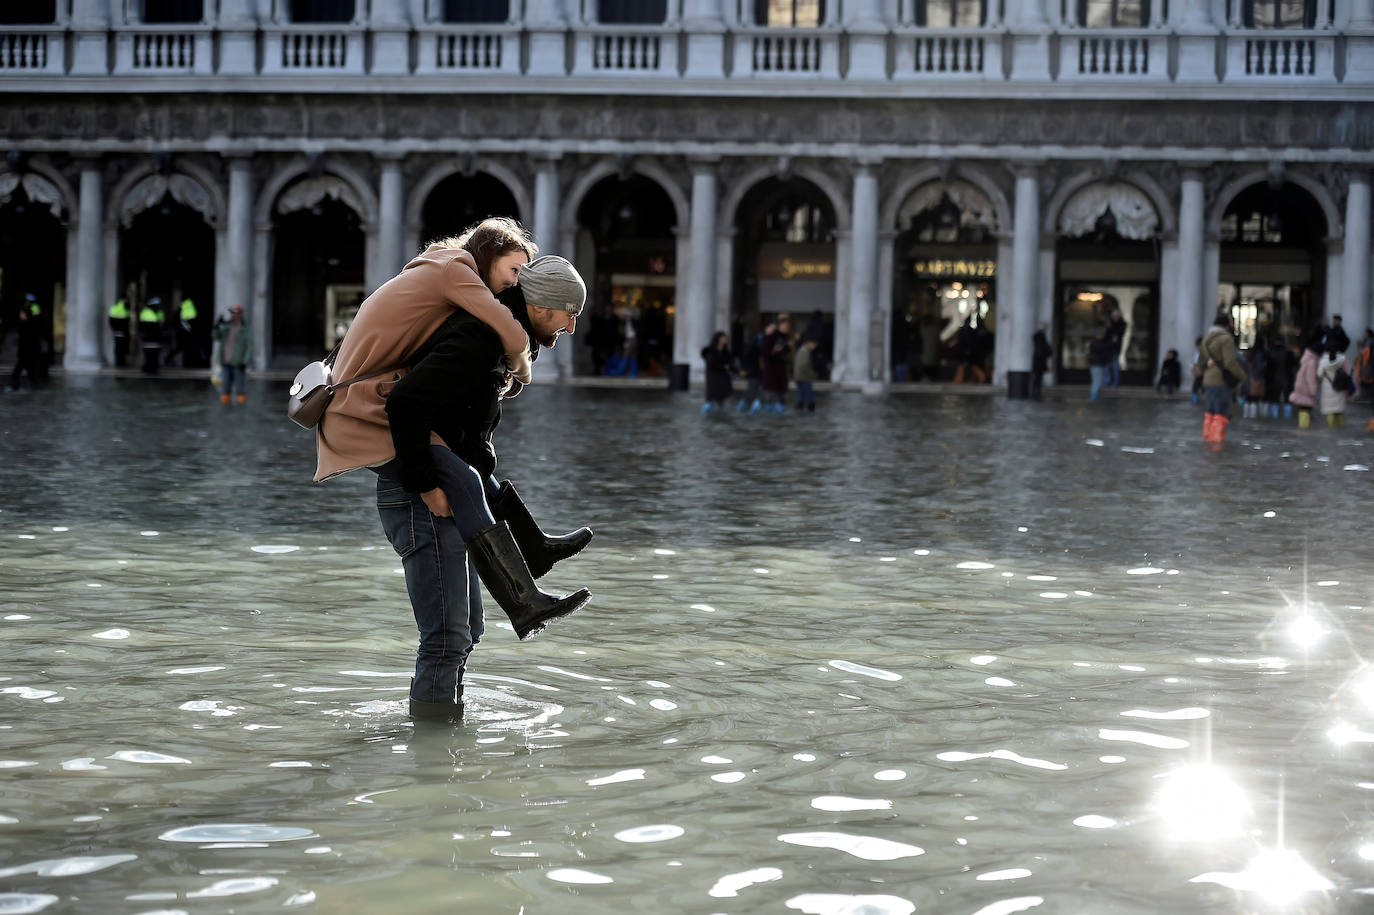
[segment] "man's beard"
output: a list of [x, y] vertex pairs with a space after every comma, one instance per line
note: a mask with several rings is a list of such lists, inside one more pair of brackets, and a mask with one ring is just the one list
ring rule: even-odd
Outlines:
[[546, 348], [550, 348], [554, 347], [556, 341], [561, 332], [553, 332], [552, 335], [546, 335], [540, 331], [535, 332], [536, 341], [542, 346]]

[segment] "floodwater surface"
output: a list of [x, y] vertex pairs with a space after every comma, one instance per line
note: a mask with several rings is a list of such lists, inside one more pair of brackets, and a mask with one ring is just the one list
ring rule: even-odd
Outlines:
[[1297, 430], [1293, 421], [1238, 421], [1224, 453], [1202, 451], [1200, 411], [1185, 400], [1009, 401], [994, 397], [827, 396], [814, 415], [700, 415], [695, 394], [535, 386], [510, 403], [496, 436], [501, 465], [549, 531], [594, 526], [593, 545], [544, 579], [547, 589], [591, 588], [591, 605], [523, 644], [488, 600], [488, 633], [471, 660], [464, 725], [415, 726], [405, 704], [416, 639], [398, 559], [382, 535], [366, 471], [312, 485], [313, 439], [283, 418], [284, 384], [252, 383], [247, 407], [222, 407], [208, 386], [184, 381], [65, 377], [45, 391], [0, 396], [0, 912], [133, 912], [812, 913], [817, 915], [1365, 911], [1374, 906], [1374, 676], [1371, 664], [1370, 445], [1357, 404], [1345, 429]]

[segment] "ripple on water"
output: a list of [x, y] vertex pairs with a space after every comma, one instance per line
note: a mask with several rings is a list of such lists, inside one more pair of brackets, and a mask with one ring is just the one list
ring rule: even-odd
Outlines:
[[259, 892], [276, 886], [280, 882], [274, 877], [242, 877], [218, 881], [203, 889], [186, 893], [187, 898], [224, 897]]
[[976, 911], [973, 915], [1009, 915], [1036, 907], [1044, 903], [1044, 898], [1036, 896], [1026, 896], [997, 901]]
[[890, 810], [892, 806], [892, 801], [884, 799], [871, 799], [840, 796], [820, 796], [812, 799], [811, 806], [816, 809], [834, 812], [869, 810]]
[[162, 833], [158, 838], [164, 841], [183, 843], [243, 842], [282, 842], [317, 837], [312, 830], [300, 827], [287, 827], [264, 824], [230, 824], [202, 824], [178, 828]]
[[7, 915], [28, 915], [28, 913], [36, 913], [59, 901], [59, 897], [47, 894], [29, 893], [0, 893], [0, 913]]
[[[82, 875], [97, 872], [130, 861], [136, 860], [138, 855], [128, 854], [106, 855], [108, 856], [74, 857], [43, 860], [0, 869], [0, 877], [9, 877], [29, 873], [43, 877], [65, 877]], [[11, 911], [0, 905], [0, 913]]]
[[686, 832], [682, 827], [670, 824], [656, 824], [637, 827], [620, 831], [613, 835], [617, 840], [628, 843], [653, 843], [671, 840], [682, 836]]
[[918, 856], [925, 854], [924, 848], [880, 838], [834, 832], [818, 832], [787, 833], [779, 836], [779, 841], [789, 844], [810, 847], [834, 849], [865, 860], [876, 861], [886, 861]]
[[803, 894], [786, 900], [787, 907], [811, 915], [911, 915], [915, 910], [915, 905], [907, 900], [889, 895]]
[[545, 875], [548, 879], [567, 884], [588, 885], [610, 884], [615, 881], [610, 877], [575, 868], [559, 868], [548, 871]]
[[765, 867], [747, 871], [723, 876], [719, 878], [708, 893], [711, 898], [725, 898], [738, 896], [740, 890], [756, 884], [782, 879], [783, 873], [779, 868]]
[[298, 551], [301, 547], [292, 545], [268, 544], [266, 545], [256, 545], [251, 547], [252, 552], [263, 554], [284, 554]]
[[1040, 759], [1025, 757], [1004, 748], [986, 752], [947, 751], [937, 754], [938, 759], [949, 762], [961, 762], [984, 758], [1000, 759], [1014, 762], [1031, 767], [1050, 770], [1065, 770], [1069, 766]]
[[105, 758], [141, 764], [191, 764], [191, 760], [151, 751], [137, 750], [126, 750], [117, 752]]
[[903, 679], [901, 675], [880, 669], [857, 663], [843, 660], [830, 660], [828, 665], [836, 669], [885, 681], [899, 681]]

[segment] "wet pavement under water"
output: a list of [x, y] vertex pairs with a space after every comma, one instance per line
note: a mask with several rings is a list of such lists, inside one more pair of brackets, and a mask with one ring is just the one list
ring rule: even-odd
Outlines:
[[1184, 401], [1032, 402], [980, 397], [824, 397], [815, 415], [699, 415], [696, 395], [536, 386], [509, 405], [496, 438], [502, 467], [549, 530], [593, 525], [594, 544], [545, 578], [547, 588], [591, 587], [591, 606], [523, 644], [488, 601], [488, 634], [470, 662], [467, 721], [460, 727], [413, 726], [405, 705], [415, 639], [398, 560], [382, 536], [366, 471], [312, 485], [313, 438], [283, 419], [284, 384], [252, 383], [247, 407], [224, 407], [203, 383], [68, 377], [42, 392], [0, 395], [0, 911], [89, 912], [857, 913], [1364, 912], [1374, 906], [1374, 716], [1368, 497], [1374, 443], [1355, 404], [1346, 430], [1298, 430], [1293, 421], [1237, 421], [1224, 453], [1202, 451], [1199, 409]]

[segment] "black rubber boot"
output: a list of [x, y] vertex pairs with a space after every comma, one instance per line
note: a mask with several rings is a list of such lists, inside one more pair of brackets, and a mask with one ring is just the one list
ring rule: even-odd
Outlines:
[[509, 618], [519, 639], [524, 640], [537, 634], [555, 619], [569, 614], [583, 607], [592, 597], [585, 587], [569, 595], [560, 597], [543, 592], [535, 583], [518, 546], [506, 522], [499, 521], [494, 525], [480, 532], [467, 541], [469, 555], [484, 585]]
[[505, 521], [509, 526], [533, 578], [542, 578], [558, 562], [568, 558], [583, 550], [593, 537], [593, 530], [584, 526], [571, 533], [559, 536], [551, 536], [545, 533], [534, 519], [509, 480], [500, 483], [500, 493], [490, 507], [496, 521]]
[[[412, 697], [409, 700], [409, 712], [412, 719], [417, 720], [433, 721], [451, 724], [461, 723], [464, 712], [464, 704], [460, 699], [455, 703], [443, 703], [418, 700]], [[459, 695], [461, 698], [461, 681], [459, 687]]]

